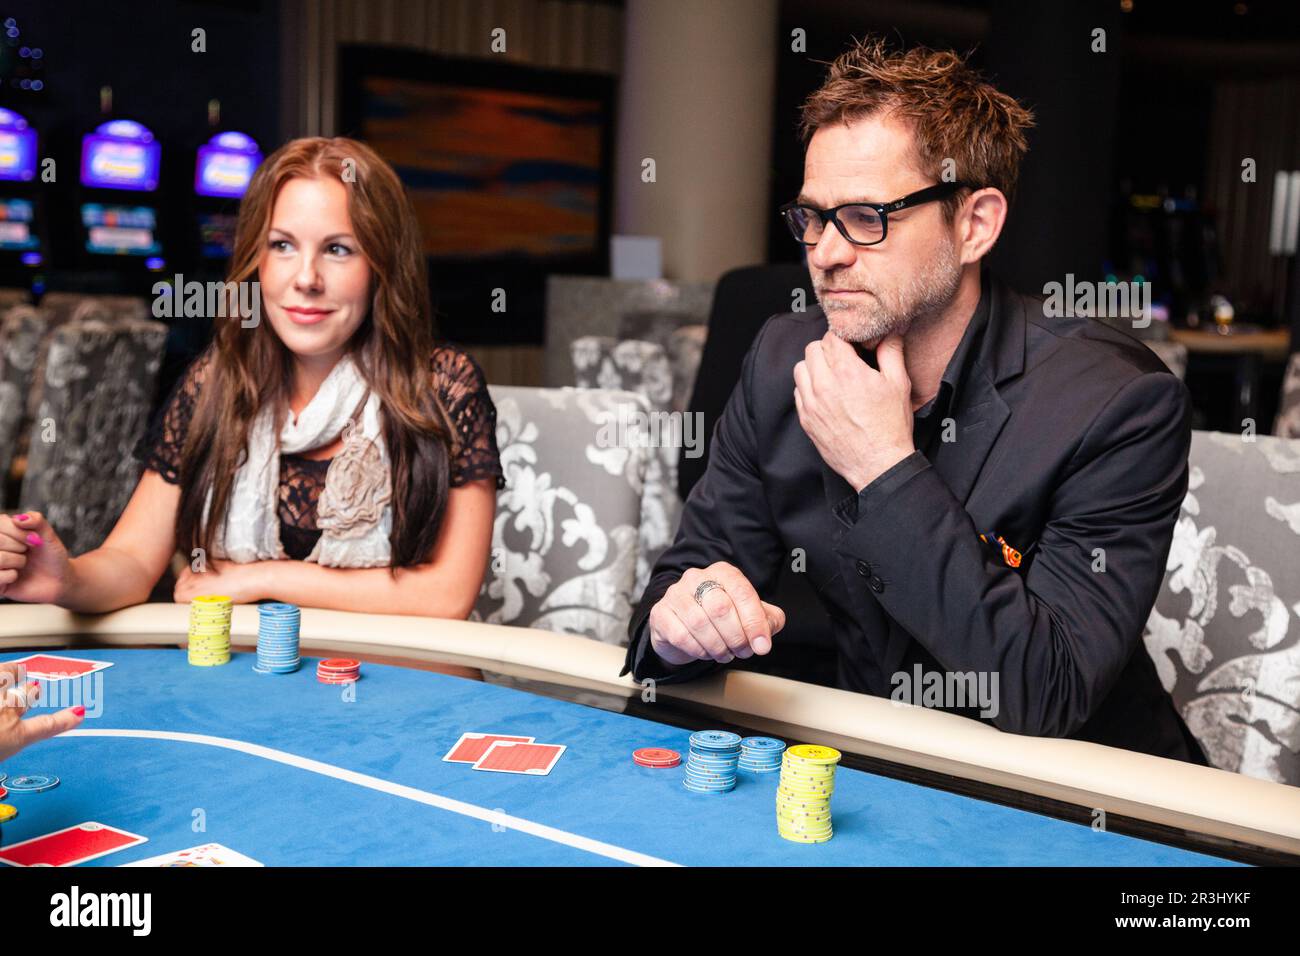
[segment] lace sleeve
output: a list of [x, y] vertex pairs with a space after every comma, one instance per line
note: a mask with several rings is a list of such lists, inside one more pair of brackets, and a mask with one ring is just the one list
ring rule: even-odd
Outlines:
[[134, 449], [134, 457], [148, 469], [155, 470], [167, 483], [178, 484], [180, 480], [179, 469], [190, 422], [199, 396], [209, 363], [209, 354], [199, 356], [177, 381], [165, 403], [152, 418], [148, 427]]
[[496, 410], [488, 391], [485, 376], [476, 362], [467, 354], [451, 347], [441, 347], [434, 352], [433, 367], [438, 394], [456, 432], [459, 449], [451, 458], [449, 484], [454, 487], [493, 476], [498, 489], [506, 486], [496, 439]]

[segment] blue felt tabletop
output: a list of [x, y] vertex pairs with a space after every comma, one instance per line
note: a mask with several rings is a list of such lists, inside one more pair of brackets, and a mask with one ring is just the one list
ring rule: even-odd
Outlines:
[[[637, 767], [630, 752], [651, 745], [688, 752], [688, 730], [517, 690], [413, 669], [367, 663], [353, 693], [316, 682], [314, 658], [290, 676], [253, 673], [253, 654], [236, 654], [228, 666], [190, 667], [182, 650], [95, 650], [74, 655], [115, 663], [102, 673], [42, 690], [90, 706], [84, 729], [201, 735], [205, 741], [127, 736], [76, 736], [42, 742], [0, 765], [0, 774], [50, 773], [62, 778], [59, 787], [43, 793], [11, 793], [5, 800], [21, 812], [0, 830], [3, 846], [89, 820], [148, 836], [148, 843], [99, 858], [88, 865], [118, 865], [208, 842], [220, 843], [269, 865], [617, 865], [662, 862], [690, 865], [938, 865], [1119, 866], [1236, 865], [1228, 861], [843, 767], [838, 769], [833, 800], [834, 839], [822, 845], [793, 844], [778, 837], [773, 809], [777, 775], [741, 774], [737, 789], [723, 796], [691, 793], [682, 786], [682, 770]], [[523, 735], [568, 747], [549, 776], [486, 773], [441, 759], [465, 731]]]

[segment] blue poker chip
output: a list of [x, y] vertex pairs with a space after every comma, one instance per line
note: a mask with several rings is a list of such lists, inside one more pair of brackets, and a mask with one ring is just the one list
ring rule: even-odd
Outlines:
[[702, 777], [689, 774], [684, 774], [683, 780], [693, 785], [705, 788], [725, 787], [730, 788], [736, 784], [736, 778], [731, 776], [725, 777]]
[[786, 743], [776, 738], [764, 737], [748, 737], [740, 740], [741, 749], [756, 752], [769, 752], [773, 751], [780, 753], [786, 749]]
[[698, 742], [693, 741], [690, 745], [689, 750], [704, 757], [727, 758], [734, 758], [739, 756], [742, 752], [739, 747], [721, 748], [703, 746]]
[[58, 777], [50, 774], [38, 773], [16, 775], [8, 779], [5, 784], [7, 790], [13, 793], [33, 793], [46, 791], [57, 787], [60, 782]]
[[688, 762], [684, 769], [684, 773], [689, 776], [694, 776], [707, 779], [718, 779], [723, 778], [732, 779], [736, 778], [736, 768], [732, 767], [712, 768], [699, 766]]
[[716, 781], [705, 781], [693, 780], [689, 778], [683, 778], [683, 785], [689, 788], [703, 792], [720, 791], [728, 791], [734, 789], [736, 785], [736, 780]]
[[711, 730], [713, 731], [700, 731], [692, 734], [689, 741], [692, 748], [704, 750], [731, 750], [737, 748], [741, 742], [739, 735], [725, 731]]
[[693, 750], [688, 753], [688, 759], [703, 763], [724, 764], [733, 765], [738, 762], [738, 758], [733, 755], [719, 756], [702, 754]]
[[707, 793], [709, 794], [730, 792], [734, 787], [734, 785], [725, 787], [715, 787], [709, 788], [697, 786], [688, 781], [684, 781], [684, 786], [687, 790], [698, 793]]
[[740, 760], [740, 750], [703, 750], [693, 747], [687, 752], [697, 760]]
[[692, 777], [703, 780], [713, 780], [730, 779], [734, 780], [736, 776], [735, 772], [711, 772], [693, 768], [687, 767], [683, 774], [688, 777]]

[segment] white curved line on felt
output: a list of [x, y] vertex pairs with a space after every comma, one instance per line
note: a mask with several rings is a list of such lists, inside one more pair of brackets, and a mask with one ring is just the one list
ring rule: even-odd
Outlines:
[[546, 840], [636, 866], [679, 866], [675, 863], [500, 812], [417, 789], [275, 749], [228, 738], [207, 735], [167, 731], [81, 728], [63, 733], [61, 737], [110, 737], [166, 740], [206, 745], [244, 753], [298, 768], [374, 790], [501, 826]]

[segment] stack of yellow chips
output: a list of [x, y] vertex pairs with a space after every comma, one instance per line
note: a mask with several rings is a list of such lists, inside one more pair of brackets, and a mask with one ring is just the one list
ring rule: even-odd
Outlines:
[[776, 794], [776, 808], [778, 832], [783, 839], [804, 843], [827, 843], [833, 836], [830, 802], [834, 787], [835, 768], [842, 755], [832, 748], [813, 745], [799, 745], [787, 749], [783, 756], [780, 780]]
[[191, 603], [188, 638], [188, 660], [191, 665], [204, 666], [214, 666], [228, 663], [230, 659], [230, 628], [233, 602], [227, 596], [196, 596]]

